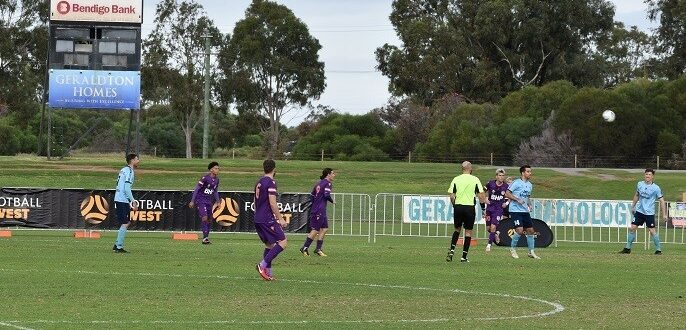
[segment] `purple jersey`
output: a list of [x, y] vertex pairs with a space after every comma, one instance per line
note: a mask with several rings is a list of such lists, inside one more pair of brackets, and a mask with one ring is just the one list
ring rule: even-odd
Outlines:
[[314, 187], [311, 193], [312, 204], [311, 213], [318, 214], [322, 213], [326, 216], [326, 210], [327, 202], [334, 202], [331, 196], [332, 188], [332, 183], [325, 179], [321, 179]]
[[273, 178], [266, 176], [264, 176], [257, 182], [254, 190], [255, 194], [254, 204], [255, 210], [254, 223], [268, 223], [275, 222], [276, 220], [271, 208], [269, 201], [269, 196], [272, 195], [277, 196], [277, 185]]
[[502, 206], [506, 202], [505, 193], [508, 188], [508, 184], [503, 182], [499, 187], [496, 183], [496, 180], [491, 180], [486, 184], [485, 188], [487, 193], [487, 197], [489, 201], [487, 208], [487, 212], [489, 212], [489, 214], [502, 215], [504, 210]]
[[193, 193], [192, 201], [197, 204], [213, 204], [213, 202], [219, 200], [218, 188], [219, 184], [219, 178], [208, 174], [201, 178], [196, 187]]

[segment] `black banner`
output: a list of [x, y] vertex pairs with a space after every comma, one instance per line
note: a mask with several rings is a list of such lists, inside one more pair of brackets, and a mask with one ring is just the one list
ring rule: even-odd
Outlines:
[[[535, 247], [548, 247], [553, 241], [553, 233], [549, 226], [544, 221], [537, 219], [532, 219], [535, 236]], [[500, 231], [499, 235], [500, 239], [499, 246], [510, 246], [512, 239], [511, 239], [515, 232], [514, 226], [514, 222], [509, 218], [500, 221], [496, 231]], [[523, 234], [516, 245], [519, 247], [527, 247], [527, 242], [526, 238]]]
[[[50, 189], [20, 188], [5, 188], [0, 191], [0, 226], [19, 226], [41, 228], [102, 229], [118, 229], [118, 224], [113, 200], [114, 190]], [[201, 221], [196, 209], [189, 209], [188, 204], [192, 196], [192, 192], [184, 191], [143, 191], [137, 190], [132, 192], [139, 204], [139, 209], [130, 213], [131, 221], [130, 230], [159, 231], [199, 231]], [[220, 203], [213, 211], [213, 231], [248, 232], [254, 231], [254, 216], [253, 203], [254, 193], [246, 192], [220, 192]], [[311, 205], [310, 194], [279, 194], [278, 199], [280, 209], [288, 223], [286, 230], [290, 232], [309, 232], [308, 219]]]

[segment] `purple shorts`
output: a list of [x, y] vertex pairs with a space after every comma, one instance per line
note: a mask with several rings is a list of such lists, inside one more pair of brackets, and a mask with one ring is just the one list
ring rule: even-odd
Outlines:
[[326, 215], [327, 214], [324, 214], [314, 213], [310, 215], [310, 226], [312, 230], [320, 231], [323, 228], [328, 228], [328, 219]]
[[490, 216], [490, 220], [486, 220], [486, 225], [487, 227], [493, 225], [498, 226], [499, 222], [499, 221], [503, 219], [503, 212], [494, 212], [487, 210], [486, 211], [486, 215]]
[[206, 217], [208, 217], [208, 219], [211, 219], [212, 211], [212, 204], [202, 203], [196, 204], [196, 205], [198, 213], [201, 218]]
[[273, 244], [286, 239], [285, 233], [280, 225], [276, 222], [271, 222], [269, 223], [255, 223], [255, 228], [258, 235], [261, 241], [266, 244]]

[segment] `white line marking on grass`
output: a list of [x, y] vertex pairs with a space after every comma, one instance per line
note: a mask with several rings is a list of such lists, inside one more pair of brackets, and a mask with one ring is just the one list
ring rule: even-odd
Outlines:
[[0, 326], [3, 326], [17, 329], [24, 330], [33, 330], [35, 329], [20, 326], [12, 323], [21, 323], [17, 321], [11, 321], [6, 323], [4, 322], [0, 322]]
[[[561, 304], [536, 298], [500, 293], [479, 292], [456, 289], [449, 290], [443, 289], [397, 285], [391, 285], [343, 282], [332, 282], [308, 280], [277, 279], [281, 282], [290, 282], [294, 283], [339, 285], [343, 286], [409, 290], [457, 293], [469, 295], [482, 295], [531, 301], [548, 305], [554, 308], [545, 312], [515, 316], [495, 317], [481, 317], [456, 319], [446, 318], [424, 319], [376, 320], [307, 320], [285, 321], [268, 321], [264, 320], [254, 321], [227, 320], [209, 321], [190, 321], [156, 320], [149, 321], [133, 320], [128, 321], [112, 320], [76, 321], [64, 320], [0, 321], [0, 326], [7, 322], [9, 327], [14, 323], [82, 324], [252, 324], [256, 325], [263, 324], [331, 324], [350, 323], [354, 324], [373, 323], [424, 323], [469, 320], [490, 321], [545, 317], [565, 311], [565, 307]], [[223, 279], [257, 281], [264, 281], [259, 278], [252, 278], [215, 275], [180, 274], [158, 273], [135, 273], [113, 272], [104, 273], [80, 270], [69, 271], [63, 270], [44, 270], [28, 269], [24, 270], [0, 268], [0, 272], [52, 272], [76, 274], [83, 274], [105, 276], [109, 275], [120, 276], [163, 277], [180, 278]]]

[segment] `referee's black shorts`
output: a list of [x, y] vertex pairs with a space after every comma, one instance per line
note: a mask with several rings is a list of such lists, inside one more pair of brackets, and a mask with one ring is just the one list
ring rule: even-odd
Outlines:
[[466, 230], [472, 230], [474, 226], [476, 214], [474, 205], [468, 206], [470, 205], [454, 205], [454, 224], [455, 228], [462, 227]]

